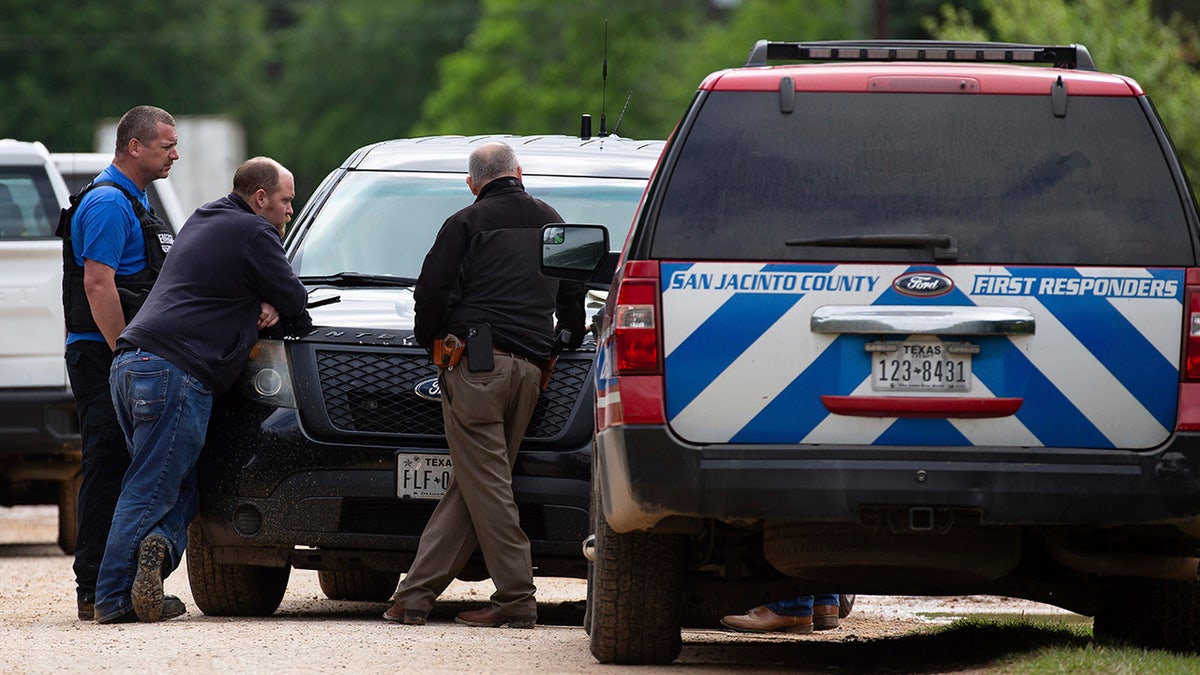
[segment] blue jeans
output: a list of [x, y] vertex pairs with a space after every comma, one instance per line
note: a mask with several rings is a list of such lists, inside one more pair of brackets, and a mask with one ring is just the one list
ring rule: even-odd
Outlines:
[[777, 615], [793, 617], [813, 615], [813, 605], [830, 605], [837, 606], [839, 602], [838, 594], [825, 594], [823, 595], [815, 595], [799, 596], [795, 598], [766, 603], [767, 607]]
[[121, 353], [115, 358], [110, 373], [110, 385], [116, 413], [131, 454], [131, 464], [124, 478], [97, 581], [95, 615], [97, 620], [109, 620], [133, 610], [130, 593], [137, 568], [137, 552], [146, 536], [160, 534], [171, 546], [162, 571], [164, 578], [178, 567], [187, 544], [186, 528], [197, 512], [196, 465], [211, 414], [213, 394], [201, 381], [160, 357], [140, 349]]

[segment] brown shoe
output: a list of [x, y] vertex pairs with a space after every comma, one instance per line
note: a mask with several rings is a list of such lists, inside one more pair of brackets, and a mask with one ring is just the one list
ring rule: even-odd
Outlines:
[[387, 621], [409, 625], [425, 625], [427, 621], [428, 612], [426, 611], [407, 609], [398, 603], [394, 603], [381, 617]]
[[536, 616], [512, 616], [504, 615], [498, 605], [490, 604], [482, 608], [461, 612], [456, 617], [455, 622], [469, 626], [488, 627], [500, 627], [506, 625], [511, 628], [532, 629], [536, 622]]
[[839, 624], [839, 605], [815, 605], [813, 609], [813, 628], [818, 631], [838, 628]]
[[733, 630], [741, 632], [765, 632], [781, 630], [786, 632], [804, 634], [814, 632], [813, 616], [782, 616], [775, 613], [764, 605], [756, 607], [741, 615], [733, 615], [725, 616], [721, 621], [722, 625]]

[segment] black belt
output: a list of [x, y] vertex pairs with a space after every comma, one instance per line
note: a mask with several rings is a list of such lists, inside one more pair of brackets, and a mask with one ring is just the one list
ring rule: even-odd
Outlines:
[[113, 356], [114, 360], [118, 356], [127, 352], [134, 352], [141, 348], [124, 341], [119, 341], [113, 352]]
[[526, 361], [535, 366], [540, 370], [544, 370], [549, 362], [546, 360], [529, 357], [496, 347], [492, 347], [495, 354], [504, 355], [514, 358]]

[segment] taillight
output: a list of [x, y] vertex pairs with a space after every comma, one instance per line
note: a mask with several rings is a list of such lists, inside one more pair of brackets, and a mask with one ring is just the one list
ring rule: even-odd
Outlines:
[[1200, 286], [1194, 285], [1186, 286], [1185, 305], [1187, 312], [1185, 343], [1185, 379], [1194, 380], [1200, 379]]
[[1182, 376], [1179, 388], [1179, 403], [1176, 429], [1180, 431], [1200, 431], [1200, 268], [1189, 268], [1186, 273], [1184, 303], [1185, 316], [1183, 337], [1184, 345]]
[[613, 324], [615, 351], [615, 370], [617, 375], [644, 374], [657, 374], [661, 372], [658, 324], [659, 285], [656, 263], [632, 262], [627, 264], [617, 292]]

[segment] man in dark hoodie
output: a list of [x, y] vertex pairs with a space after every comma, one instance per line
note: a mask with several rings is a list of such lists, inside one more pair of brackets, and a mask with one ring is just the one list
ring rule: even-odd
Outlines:
[[186, 528], [197, 510], [195, 463], [203, 445], [214, 397], [226, 392], [244, 368], [260, 329], [305, 315], [306, 291], [286, 259], [279, 234], [291, 215], [295, 184], [291, 173], [272, 159], [260, 157], [248, 160], [235, 171], [232, 193], [197, 209], [184, 225], [155, 285], [138, 315], [120, 334], [110, 376], [112, 398], [132, 459], [124, 480], [97, 580], [95, 615], [99, 623], [150, 622], [183, 614], [182, 603], [169, 595], [164, 601], [162, 580], [178, 567], [187, 543]]

